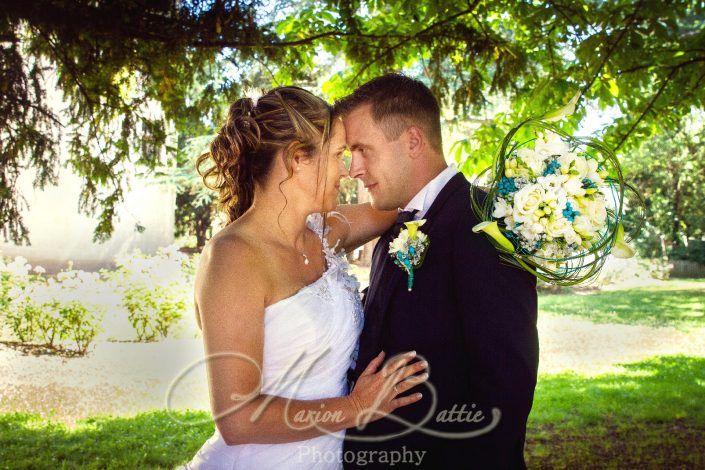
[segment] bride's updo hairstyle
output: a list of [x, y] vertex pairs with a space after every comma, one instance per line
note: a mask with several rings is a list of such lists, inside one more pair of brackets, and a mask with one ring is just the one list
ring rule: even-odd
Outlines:
[[[324, 143], [328, 141], [330, 132], [331, 107], [322, 99], [299, 87], [285, 86], [272, 89], [255, 102], [248, 97], [237, 100], [230, 106], [227, 119], [210, 145], [209, 151], [198, 158], [196, 167], [207, 187], [218, 192], [218, 206], [227, 214], [227, 223], [234, 221], [253, 205], [255, 183], [263, 184], [270, 172], [279, 151], [284, 150], [283, 156], [289, 175], [280, 184], [293, 176], [292, 157], [297, 150], [312, 156], [321, 151]], [[209, 166], [203, 171], [202, 166], [208, 162]]]

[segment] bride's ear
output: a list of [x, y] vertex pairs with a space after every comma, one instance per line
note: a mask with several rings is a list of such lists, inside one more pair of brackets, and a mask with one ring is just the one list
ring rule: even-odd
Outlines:
[[291, 168], [292, 173], [296, 173], [301, 170], [302, 165], [306, 163], [306, 153], [300, 149], [296, 148], [300, 146], [300, 142], [296, 141], [293, 141], [288, 144], [284, 150], [282, 157], [286, 168]]
[[[292, 171], [295, 173], [302, 170], [306, 166], [310, 164], [314, 161], [314, 156], [309, 152], [303, 149], [295, 149], [291, 154], [291, 163]], [[293, 144], [294, 146], [298, 145], [298, 142]]]
[[310, 157], [302, 150], [296, 150], [292, 156], [291, 162], [294, 172], [300, 171], [302, 167], [309, 163]]

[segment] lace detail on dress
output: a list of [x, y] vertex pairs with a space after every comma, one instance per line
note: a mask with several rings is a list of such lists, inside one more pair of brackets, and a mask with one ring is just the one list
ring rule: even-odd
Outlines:
[[349, 273], [350, 265], [347, 258], [347, 254], [343, 248], [337, 254], [336, 251], [340, 240], [337, 240], [334, 246], [330, 248], [327, 238], [330, 229], [327, 225], [323, 236], [323, 217], [321, 213], [313, 213], [308, 216], [306, 224], [312, 230], [321, 238], [324, 254], [328, 268], [322, 277], [324, 281], [318, 284], [313, 291], [316, 295], [325, 300], [331, 302], [335, 301], [330, 291], [330, 281], [338, 281], [343, 285], [354, 306], [353, 311], [353, 319], [356, 327], [360, 327], [364, 316], [363, 309], [360, 300], [359, 283], [355, 276]]
[[325, 273], [320, 281], [311, 286], [311, 293], [321, 299], [327, 302], [332, 303], [334, 299], [330, 289], [330, 285], [326, 278], [328, 273]]
[[323, 215], [320, 213], [311, 213], [307, 218], [306, 222], [306, 226], [317, 234], [319, 238], [324, 239], [324, 235], [326, 238], [330, 230], [330, 226], [326, 226], [325, 233], [323, 235]]

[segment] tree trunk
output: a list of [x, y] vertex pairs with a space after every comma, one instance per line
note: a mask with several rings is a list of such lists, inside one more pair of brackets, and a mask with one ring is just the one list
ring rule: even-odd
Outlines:
[[210, 226], [212, 222], [212, 211], [209, 206], [207, 209], [197, 215], [195, 231], [197, 242], [197, 248], [199, 253], [205, 245], [208, 239], [208, 231]]
[[671, 171], [674, 176], [673, 191], [674, 198], [673, 203], [673, 214], [672, 237], [672, 243], [677, 245], [679, 227], [681, 218], [680, 209], [681, 201], [680, 184], [679, 171]]

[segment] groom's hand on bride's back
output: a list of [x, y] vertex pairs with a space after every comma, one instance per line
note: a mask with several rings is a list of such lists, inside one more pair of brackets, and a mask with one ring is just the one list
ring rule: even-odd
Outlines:
[[412, 404], [418, 401], [423, 397], [419, 392], [405, 396], [398, 396], [429, 379], [426, 371], [428, 364], [424, 361], [418, 361], [411, 364], [408, 363], [417, 356], [414, 351], [398, 355], [391, 358], [382, 366], [385, 356], [382, 350], [367, 366], [357, 380], [349, 398], [356, 410], [357, 417], [355, 425], [359, 426], [380, 419], [398, 408]]

